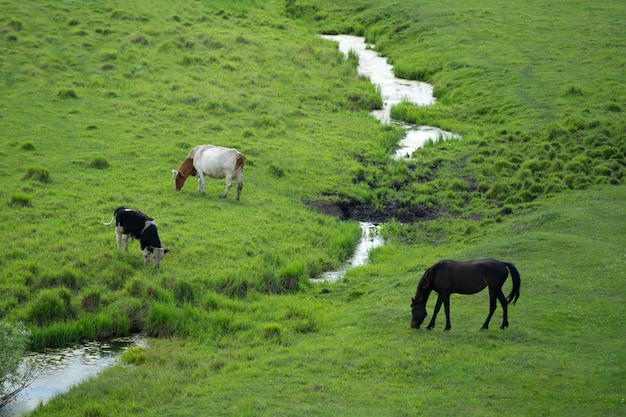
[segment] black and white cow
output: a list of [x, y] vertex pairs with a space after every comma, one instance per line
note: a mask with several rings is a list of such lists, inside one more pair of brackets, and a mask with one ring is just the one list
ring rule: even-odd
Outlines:
[[116, 239], [118, 248], [120, 248], [123, 238], [125, 250], [128, 251], [128, 242], [131, 237], [140, 240], [141, 249], [144, 259], [144, 266], [149, 263], [151, 252], [154, 256], [154, 266], [158, 268], [165, 253], [169, 252], [169, 249], [161, 247], [161, 243], [158, 235], [156, 221], [140, 211], [123, 207], [118, 207], [109, 223], [103, 223], [103, 225], [108, 226], [112, 225], [114, 218], [116, 223]]

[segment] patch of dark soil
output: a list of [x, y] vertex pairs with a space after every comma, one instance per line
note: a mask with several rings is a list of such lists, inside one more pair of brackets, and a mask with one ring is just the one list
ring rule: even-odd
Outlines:
[[388, 202], [383, 204], [381, 208], [376, 208], [369, 204], [361, 202], [353, 198], [343, 198], [336, 202], [325, 200], [319, 200], [308, 203], [309, 207], [320, 213], [337, 217], [343, 220], [352, 220], [375, 223], [385, 223], [392, 219], [395, 219], [403, 223], [412, 223], [420, 221], [431, 220], [439, 217], [439, 213], [434, 210], [416, 206], [402, 204], [397, 202]]

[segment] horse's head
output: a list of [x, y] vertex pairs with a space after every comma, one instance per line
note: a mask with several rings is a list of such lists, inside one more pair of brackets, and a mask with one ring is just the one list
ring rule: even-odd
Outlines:
[[418, 329], [426, 317], [427, 315], [426, 309], [425, 307], [426, 303], [417, 302], [415, 298], [412, 298], [411, 308], [412, 312], [411, 328]]
[[424, 273], [418, 284], [415, 297], [412, 300], [411, 306], [412, 316], [411, 327], [417, 329], [418, 329], [426, 317], [427, 317], [426, 306], [429, 296], [432, 290], [431, 285], [431, 274], [433, 270], [433, 267], [429, 267]]

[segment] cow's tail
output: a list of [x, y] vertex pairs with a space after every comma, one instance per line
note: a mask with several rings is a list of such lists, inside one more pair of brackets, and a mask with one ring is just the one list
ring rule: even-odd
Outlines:
[[519, 272], [513, 264], [507, 262], [503, 262], [510, 271], [513, 283], [513, 287], [511, 292], [507, 298], [507, 302], [515, 304], [520, 296], [520, 290], [521, 280]]
[[236, 161], [235, 170], [239, 170], [239, 169], [243, 170], [243, 166], [244, 168], [246, 158], [244, 154], [238, 152], [236, 155]]
[[112, 217], [111, 221], [108, 223], [103, 222], [101, 223], [105, 226], [110, 226], [113, 222], [113, 221], [115, 218], [115, 213]]

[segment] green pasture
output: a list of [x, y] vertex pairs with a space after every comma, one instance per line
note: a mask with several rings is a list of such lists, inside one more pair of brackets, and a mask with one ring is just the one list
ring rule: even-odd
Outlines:
[[[537, 212], [498, 227], [499, 236], [480, 244], [431, 246], [390, 244], [376, 251], [369, 265], [349, 271], [346, 282], [314, 287], [308, 291], [288, 296], [261, 295], [245, 300], [234, 300], [214, 295], [206, 298], [203, 313], [184, 306], [171, 321], [187, 320], [185, 327], [194, 331], [182, 339], [153, 339], [148, 349], [134, 349], [123, 355], [124, 365], [108, 369], [34, 412], [35, 416], [134, 415], [192, 416], [197, 415], [351, 415], [426, 416], [445, 414], [462, 416], [533, 415], [621, 415], [624, 410], [624, 378], [623, 295], [626, 287], [622, 237], [625, 231], [622, 209], [626, 188], [605, 186], [595, 190], [568, 192], [542, 205]], [[497, 310], [490, 330], [479, 331], [489, 308], [487, 294], [451, 297], [452, 331], [443, 332], [443, 315], [433, 331], [410, 329], [410, 298], [425, 267], [442, 257], [464, 258], [489, 254], [515, 263], [522, 276], [522, 294], [517, 304], [509, 308], [511, 328], [500, 331], [501, 309]]]
[[[626, 346], [622, 325], [626, 276], [625, 233], [626, 76], [625, 5], [617, 1], [584, 2], [412, 1], [330, 0], [160, 1], [0, 1], [0, 298], [0, 320], [29, 328], [32, 350], [141, 332], [151, 337], [148, 349], [130, 349], [121, 362], [34, 411], [35, 416], [360, 415], [419, 416], [448, 415], [624, 415]], [[487, 293], [452, 297], [452, 331], [443, 332], [443, 311], [433, 331], [410, 329], [410, 300], [424, 269], [442, 258], [464, 259], [488, 256], [513, 262], [522, 274], [521, 297], [509, 310], [510, 328], [501, 332], [499, 307], [488, 331], [478, 331], [488, 312]], [[376, 88], [356, 73], [357, 58], [345, 59], [320, 33], [345, 33], [364, 36], [392, 63], [398, 76], [432, 82], [438, 103], [426, 108], [404, 103], [393, 109], [394, 118], [456, 131], [462, 139], [428, 144], [409, 160], [393, 161], [390, 157], [403, 131], [381, 125], [368, 113], [382, 104]], [[195, 178], [175, 193], [171, 174], [193, 146], [206, 143], [234, 147], [247, 156], [241, 200], [220, 198], [225, 182], [207, 179], [207, 195], [197, 194]], [[143, 266], [138, 242], [131, 242], [128, 254], [116, 248], [114, 228], [102, 226], [120, 205], [139, 209], [156, 219], [162, 244], [170, 249], [158, 269]], [[357, 205], [389, 220], [381, 229], [387, 243], [371, 253], [369, 265], [349, 270], [345, 281], [311, 286], [309, 279], [341, 266], [353, 251], [361, 232], [355, 218], [344, 220], [318, 210]]]

